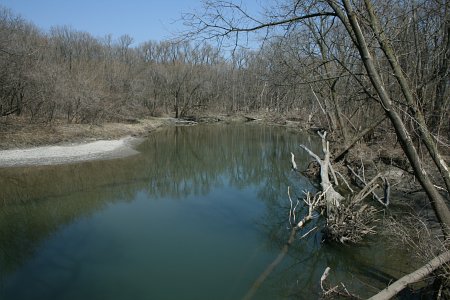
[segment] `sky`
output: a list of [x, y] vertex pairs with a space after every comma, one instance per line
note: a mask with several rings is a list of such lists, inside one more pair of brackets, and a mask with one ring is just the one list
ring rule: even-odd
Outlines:
[[126, 33], [133, 37], [135, 46], [148, 40], [159, 41], [172, 38], [174, 34], [183, 30], [180, 20], [182, 13], [197, 11], [201, 10], [202, 5], [200, 0], [99, 0], [0, 0], [1, 6], [11, 9], [13, 13], [21, 16], [46, 32], [53, 26], [67, 25], [76, 30], [90, 32], [95, 38], [101, 38], [108, 34], [112, 34], [114, 39]]
[[126, 33], [132, 37], [136, 45], [149, 40], [159, 41], [171, 38], [173, 33], [181, 30], [181, 22], [177, 22], [183, 13], [199, 10], [202, 6], [200, 0], [168, 0], [162, 1], [146, 0], [49, 0], [0, 0], [1, 6], [11, 9], [13, 13], [21, 16], [46, 32], [53, 26], [69, 25], [76, 30], [89, 32], [95, 37], [103, 37], [108, 34], [112, 34], [115, 39]]

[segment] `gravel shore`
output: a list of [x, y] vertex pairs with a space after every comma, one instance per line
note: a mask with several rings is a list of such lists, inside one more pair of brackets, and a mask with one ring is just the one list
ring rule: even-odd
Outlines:
[[71, 163], [76, 162], [92, 160], [118, 158], [133, 155], [139, 153], [132, 146], [138, 143], [139, 139], [131, 137], [124, 138], [115, 140], [100, 140], [92, 142], [60, 146], [48, 146], [20, 149], [4, 150], [0, 151], [0, 167], [30, 166], [33, 165], [47, 165]]

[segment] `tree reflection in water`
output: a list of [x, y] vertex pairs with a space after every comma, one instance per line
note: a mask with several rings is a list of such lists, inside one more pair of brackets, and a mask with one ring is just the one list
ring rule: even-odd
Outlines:
[[[112, 160], [96, 161], [65, 165], [0, 169], [1, 210], [0, 217], [0, 267], [3, 271], [11, 272], [32, 254], [40, 241], [55, 232], [62, 226], [68, 224], [81, 217], [92, 214], [102, 209], [109, 203], [120, 201], [132, 201], [136, 193], [144, 191], [150, 199], [163, 198], [182, 199], [190, 195], [207, 195], [212, 188], [229, 185], [240, 189], [250, 185], [263, 187], [258, 191], [258, 197], [270, 208], [278, 209], [280, 199], [284, 199], [284, 191], [288, 184], [306, 188], [306, 181], [288, 172], [288, 153], [298, 148], [300, 141], [304, 143], [304, 137], [295, 133], [268, 126], [240, 125], [210, 125], [191, 127], [173, 127], [153, 134], [137, 148], [141, 154], [126, 158]], [[307, 156], [299, 153], [298, 161], [306, 161]]]
[[[319, 154], [319, 146], [315, 139], [284, 128], [244, 124], [234, 125], [204, 125], [192, 127], [173, 127], [152, 134], [138, 148], [140, 154], [131, 157], [112, 160], [94, 161], [66, 165], [0, 169], [1, 208], [0, 213], [0, 281], [4, 281], [40, 251], [40, 247], [44, 242], [83, 218], [87, 220], [112, 207], [143, 201], [175, 202], [180, 206], [161, 212], [171, 214], [176, 208], [180, 217], [170, 216], [173, 223], [187, 221], [195, 224], [197, 218], [207, 218], [210, 228], [236, 227], [227, 233], [231, 236], [238, 233], [252, 221], [264, 238], [262, 252], [266, 252], [270, 262], [272, 253], [277, 253], [289, 235], [287, 212], [288, 205], [287, 186], [291, 187], [293, 196], [302, 197], [302, 190], [314, 190], [313, 186], [300, 174], [290, 170], [290, 152], [294, 152], [300, 170], [305, 168], [310, 158], [298, 147], [303, 143]], [[331, 266], [335, 278], [348, 279], [349, 272], [367, 278], [379, 277], [378, 282], [380, 286], [388, 276], [375, 266], [387, 266], [398, 259], [388, 255], [384, 249], [356, 248], [350, 252], [321, 244], [319, 232], [304, 240], [297, 239], [289, 252], [290, 259], [285, 261], [267, 282], [267, 286], [274, 286], [285, 295], [317, 295], [320, 276], [326, 266]], [[64, 248], [71, 254], [64, 258], [66, 268], [71, 272], [68, 280], [79, 275], [79, 266], [70, 250], [92, 242], [92, 228], [88, 227]], [[242, 207], [224, 206], [214, 211], [216, 198], [241, 197], [250, 192], [254, 200], [242, 199]], [[245, 200], [252, 205], [258, 203], [264, 208], [255, 220], [244, 220], [254, 208], [245, 206]], [[193, 197], [207, 200], [212, 204], [190, 208]], [[119, 260], [110, 249], [104, 249], [105, 256], [111, 255], [111, 260]], [[153, 212], [153, 217], [164, 219], [159, 212]], [[222, 223], [211, 225], [215, 218]], [[369, 257], [376, 257], [377, 263], [370, 261]], [[173, 246], [166, 251], [173, 252], [177, 244]], [[210, 238], [221, 244], [212, 234]], [[225, 196], [217, 193], [232, 193]], [[168, 228], [162, 228], [161, 235]], [[259, 265], [262, 271], [266, 265]], [[240, 212], [244, 207], [248, 212]], [[202, 240], [199, 245], [208, 243]]]

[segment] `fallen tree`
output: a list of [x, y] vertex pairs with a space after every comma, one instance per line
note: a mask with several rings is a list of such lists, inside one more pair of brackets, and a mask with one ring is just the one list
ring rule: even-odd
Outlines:
[[330, 180], [330, 174], [333, 179], [335, 185], [339, 185], [335, 171], [330, 161], [330, 154], [329, 143], [326, 139], [326, 131], [324, 134], [318, 133], [322, 140], [322, 150], [324, 154], [323, 160], [316, 154], [303, 145], [300, 147], [310, 154], [320, 166], [320, 178], [322, 191], [324, 195], [326, 210], [326, 226], [323, 230], [325, 234], [323, 239], [337, 241], [342, 243], [349, 242], [356, 243], [363, 239], [365, 235], [375, 233], [373, 224], [376, 220], [375, 217], [376, 209], [371, 205], [363, 203], [363, 200], [374, 193], [374, 191], [378, 186], [377, 181], [380, 177], [380, 175], [375, 176], [369, 183], [364, 182], [364, 186], [360, 192], [354, 192], [341, 174], [341, 178], [345, 183], [349, 190], [350, 194], [347, 199], [335, 190]]
[[[450, 250], [447, 250], [434, 258], [421, 267], [408, 274], [405, 275], [391, 284], [387, 287], [368, 299], [369, 300], [387, 300], [393, 298], [403, 290], [409, 286], [431, 277], [431, 275], [439, 269], [444, 267], [450, 260]], [[361, 299], [360, 297], [350, 292], [343, 283], [327, 288], [325, 287], [325, 283], [330, 273], [330, 267], [326, 267], [320, 280], [320, 286], [322, 290], [322, 297], [327, 298], [342, 297], [356, 299]], [[436, 299], [440, 299], [439, 293]]]
[[418, 282], [422, 280], [428, 276], [442, 266], [450, 261], [450, 250], [449, 250], [437, 256], [420, 268], [404, 276], [393, 283], [377, 294], [368, 299], [375, 300], [381, 300], [390, 299], [396, 295], [405, 288], [409, 285]]
[[[326, 139], [327, 132], [322, 133], [318, 132], [322, 140], [322, 150], [324, 155], [323, 159], [303, 145], [299, 146], [311, 155], [320, 166], [320, 179], [321, 191], [313, 196], [309, 193], [305, 193], [304, 203], [308, 206], [308, 211], [306, 215], [301, 218], [296, 218], [296, 208], [298, 204], [294, 205], [290, 194], [290, 189], [288, 186], [288, 197], [290, 202], [289, 217], [289, 222], [291, 229], [288, 240], [281, 249], [278, 255], [267, 267], [254, 282], [244, 298], [248, 300], [252, 298], [261, 285], [286, 256], [299, 231], [305, 227], [305, 225], [319, 215], [325, 215], [327, 222], [323, 230], [325, 239], [331, 241], [337, 241], [343, 243], [358, 243], [365, 235], [374, 233], [374, 226], [371, 225], [375, 220], [374, 216], [376, 211], [372, 206], [362, 203], [362, 200], [369, 196], [378, 185], [375, 182], [378, 177], [366, 184], [364, 188], [358, 192], [352, 191], [352, 195], [347, 199], [335, 190], [330, 178], [330, 174], [333, 179], [334, 185], [338, 185], [337, 173], [334, 169], [330, 161], [331, 157], [329, 143]], [[290, 152], [291, 156], [291, 166], [293, 171], [297, 171], [297, 167], [294, 154]], [[317, 228], [314, 228], [303, 234], [302, 238]], [[351, 188], [342, 175], [341, 178], [346, 184], [349, 189]], [[319, 211], [314, 215], [315, 211]]]
[[318, 133], [322, 140], [322, 150], [324, 154], [324, 159], [322, 159], [317, 155], [310, 150], [304, 145], [299, 146], [306, 151], [319, 163], [320, 167], [320, 177], [321, 183], [320, 183], [325, 200], [326, 204], [327, 214], [327, 218], [334, 218], [334, 213], [339, 206], [341, 201], [344, 200], [344, 197], [336, 191], [330, 181], [329, 176], [329, 172], [333, 174], [334, 181], [337, 185], [337, 180], [336, 175], [330, 162], [330, 158], [329, 143], [326, 139], [327, 131], [322, 134], [319, 131]]

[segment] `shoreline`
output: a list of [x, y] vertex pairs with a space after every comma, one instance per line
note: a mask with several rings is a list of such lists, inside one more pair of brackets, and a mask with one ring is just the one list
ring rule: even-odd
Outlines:
[[151, 133], [172, 124], [169, 118], [145, 118], [132, 123], [106, 123], [98, 125], [80, 124], [57, 124], [53, 126], [45, 126], [39, 127], [23, 123], [13, 130], [5, 130], [5, 124], [0, 133], [0, 168], [29, 167], [35, 166], [68, 164], [88, 161], [121, 158], [140, 153], [134, 148], [139, 144]]
[[[166, 117], [149, 117], [129, 123], [106, 123], [98, 125], [80, 124], [56, 124], [52, 126], [37, 127], [33, 124], [21, 123], [16, 127], [9, 128], [8, 123], [0, 123], [0, 148], [0, 168], [7, 168], [67, 164], [87, 161], [120, 158], [138, 154], [135, 148], [146, 137], [151, 133], [169, 126], [198, 124], [198, 123]], [[205, 117], [199, 123], [226, 121], [224, 123], [245, 121], [244, 117], [222, 117]]]
[[66, 164], [78, 162], [119, 158], [135, 155], [140, 153], [133, 148], [143, 140], [132, 136], [127, 136], [119, 139], [109, 140], [100, 140], [84, 143], [74, 143], [70, 145], [52, 145], [18, 149], [0, 150], [0, 168], [20, 167], [44, 165], [51, 165]]

